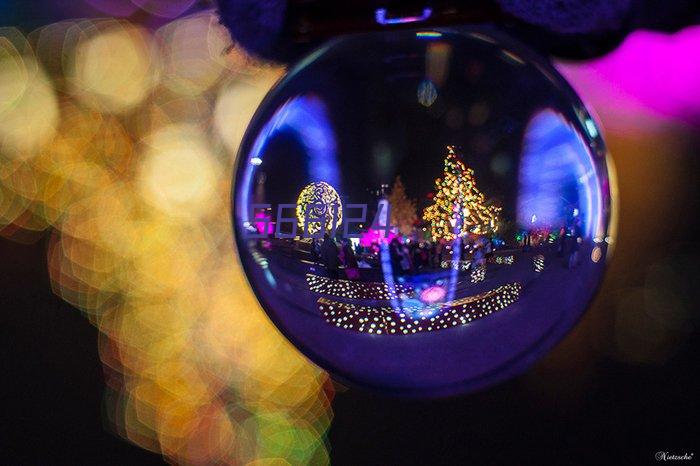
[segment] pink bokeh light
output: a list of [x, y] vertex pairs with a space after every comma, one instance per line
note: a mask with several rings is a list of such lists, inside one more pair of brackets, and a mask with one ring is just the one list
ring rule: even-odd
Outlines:
[[420, 292], [420, 300], [424, 303], [429, 304], [433, 304], [444, 300], [446, 295], [446, 291], [444, 287], [435, 285], [427, 288]]
[[608, 126], [639, 126], [640, 118], [649, 117], [676, 120], [695, 125], [700, 124], [700, 60], [698, 56], [700, 49], [700, 26], [693, 26], [672, 34], [639, 30], [630, 34], [618, 48], [604, 57], [585, 63], [561, 63], [557, 66], [584, 99], [599, 112]]

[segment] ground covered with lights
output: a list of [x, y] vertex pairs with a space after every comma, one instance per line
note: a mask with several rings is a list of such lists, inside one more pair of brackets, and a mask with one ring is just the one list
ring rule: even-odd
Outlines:
[[[570, 269], [567, 256], [558, 254], [555, 244], [547, 244], [524, 251], [520, 249], [500, 251], [483, 266], [461, 270], [437, 268], [425, 274], [399, 278], [392, 284], [374, 279], [355, 281], [327, 277], [323, 265], [292, 260], [277, 251], [264, 250], [260, 255], [265, 257], [252, 272], [254, 279], [264, 282], [279, 292], [267, 295], [266, 307], [277, 310], [271, 316], [283, 333], [304, 351], [318, 357], [322, 363], [336, 368], [336, 375], [345, 382], [388, 387], [409, 394], [440, 385], [464, 383], [465, 374], [474, 384], [487, 383], [495, 368], [508, 367], [516, 356], [544, 343], [559, 329], [573, 325], [579, 316], [560, 310], [585, 305], [589, 290], [598, 278], [599, 246], [592, 242], [581, 247], [579, 263]], [[456, 284], [451, 290], [446, 287], [450, 282]], [[408, 386], [414, 391], [403, 391]]]
[[[413, 275], [391, 277], [389, 281], [355, 280], [327, 277], [322, 265], [309, 263], [296, 264], [292, 261], [282, 260], [275, 265], [274, 254], [267, 253], [264, 267], [276, 269], [275, 274], [294, 283], [290, 301], [298, 305], [312, 300], [317, 303], [318, 315], [331, 325], [348, 331], [380, 335], [404, 335], [441, 330], [466, 324], [506, 309], [520, 298], [524, 288], [540, 282], [548, 268], [569, 270], [568, 257], [558, 254], [552, 245], [546, 245], [533, 251], [510, 250], [498, 253], [484, 265], [476, 266], [469, 261], [443, 261], [440, 268]], [[298, 277], [300, 268], [307, 270], [304, 284]]]

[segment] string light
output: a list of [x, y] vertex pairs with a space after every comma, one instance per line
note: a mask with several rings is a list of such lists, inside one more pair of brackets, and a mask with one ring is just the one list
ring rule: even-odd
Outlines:
[[537, 255], [533, 257], [533, 264], [535, 272], [539, 273], [543, 271], [545, 267], [545, 257], [542, 255]]
[[397, 283], [393, 285], [389, 285], [384, 282], [357, 282], [339, 279], [332, 279], [307, 273], [306, 278], [310, 291], [321, 294], [352, 299], [370, 299], [381, 300], [398, 299], [401, 295], [412, 296], [415, 294], [414, 289], [409, 285]]
[[497, 256], [493, 257], [490, 261], [497, 264], [506, 265], [511, 265], [513, 264], [515, 259], [514, 255], [509, 255], [505, 256]]
[[377, 307], [368, 305], [359, 305], [340, 302], [324, 298], [318, 300], [319, 311], [328, 324], [347, 330], [378, 335], [408, 335], [424, 332], [430, 332], [468, 324], [473, 321], [504, 309], [518, 300], [523, 286], [517, 281], [483, 293], [436, 305], [423, 307], [415, 306], [404, 306], [399, 312], [388, 306]]
[[456, 260], [442, 260], [440, 266], [444, 269], [453, 269], [458, 270], [465, 271], [469, 269], [472, 261]]
[[476, 267], [472, 270], [470, 277], [472, 283], [477, 283], [485, 280], [486, 272], [486, 267], [485, 265], [481, 265]]
[[467, 167], [456, 152], [454, 146], [447, 146], [448, 153], [444, 161], [444, 177], [435, 179], [435, 194], [433, 199], [434, 203], [424, 210], [423, 219], [431, 224], [431, 233], [433, 240], [444, 239], [448, 241], [471, 234], [484, 235], [492, 232], [496, 232], [498, 228], [498, 215], [502, 209], [499, 207], [485, 204], [485, 195], [477, 188], [473, 170]]

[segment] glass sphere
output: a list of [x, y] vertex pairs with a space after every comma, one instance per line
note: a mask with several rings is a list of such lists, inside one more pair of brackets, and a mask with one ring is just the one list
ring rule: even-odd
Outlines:
[[572, 89], [547, 61], [497, 32], [471, 29], [407, 31], [361, 34], [335, 39], [300, 62], [274, 87], [256, 113], [242, 143], [234, 179], [234, 227], [237, 247], [246, 275], [263, 308], [285, 336], [309, 358], [343, 382], [407, 396], [444, 396], [479, 389], [523, 372], [565, 336], [586, 309], [601, 280], [610, 246], [611, 195], [605, 147], [595, 123]]

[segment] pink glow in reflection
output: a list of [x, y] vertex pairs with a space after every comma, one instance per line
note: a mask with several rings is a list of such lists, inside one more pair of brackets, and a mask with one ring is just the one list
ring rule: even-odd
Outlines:
[[631, 34], [619, 48], [604, 57], [590, 62], [577, 64], [561, 63], [558, 67], [584, 99], [592, 104], [601, 115], [607, 126], [622, 125], [639, 123], [639, 118], [646, 116], [667, 118], [700, 125], [700, 26], [694, 26], [673, 34], [644, 31], [637, 31]]
[[255, 219], [260, 221], [254, 222], [255, 227], [260, 234], [266, 234], [270, 235], [274, 234], [275, 227], [272, 221], [271, 217], [263, 212], [256, 212]]
[[420, 300], [427, 304], [433, 304], [441, 301], [445, 299], [446, 293], [445, 287], [437, 286], [432, 286], [427, 288], [420, 293]]
[[387, 233], [383, 230], [377, 230], [370, 228], [364, 233], [362, 235], [360, 239], [360, 245], [364, 247], [370, 247], [379, 243], [384, 242], [388, 244], [391, 240], [397, 236], [395, 233], [391, 232]]

